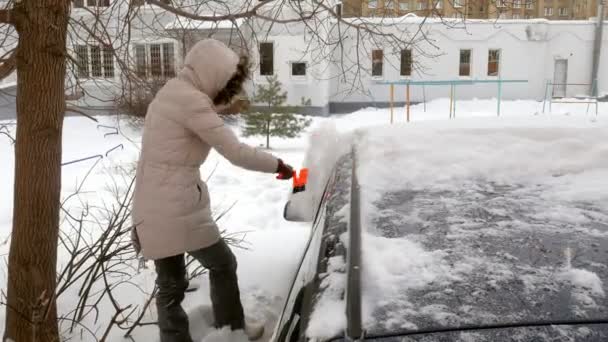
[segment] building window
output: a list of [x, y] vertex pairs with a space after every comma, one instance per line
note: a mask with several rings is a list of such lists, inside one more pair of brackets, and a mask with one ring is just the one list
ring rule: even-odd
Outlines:
[[521, 0], [514, 0], [513, 3], [513, 8], [519, 9], [520, 7], [521, 9]]
[[372, 50], [372, 77], [382, 77], [383, 75], [383, 50]]
[[496, 7], [501, 8], [507, 7], [506, 6], [506, 1], [504, 0], [496, 0]]
[[434, 7], [436, 9], [442, 9], [443, 7], [443, 0], [435, 0]]
[[512, 18], [515, 19], [521, 19], [521, 15], [519, 14], [513, 14]]
[[500, 50], [496, 49], [492, 49], [488, 51], [488, 76], [498, 76], [499, 74], [500, 62]]
[[145, 78], [147, 73], [146, 68], [147, 63], [146, 52], [146, 46], [142, 44], [136, 44], [135, 47], [135, 57], [136, 69], [136, 73], [138, 77]]
[[498, 18], [501, 19], [506, 19], [508, 18], [508, 14], [506, 12], [502, 12], [500, 13]]
[[[150, 3], [146, 0], [130, 0], [131, 5], [138, 6], [142, 6], [147, 3]], [[169, 5], [171, 4], [171, 0], [161, 0], [159, 1], [165, 4]]]
[[168, 78], [175, 77], [175, 60], [174, 43], [158, 43], [156, 44], [134, 44], [135, 63], [136, 63], [135, 69], [138, 76], [142, 78]]
[[427, 7], [427, 3], [425, 2], [418, 2], [418, 10], [425, 10]]
[[306, 63], [302, 62], [293, 62], [291, 65], [291, 75], [297, 77], [305, 77], [306, 75]]
[[259, 48], [260, 52], [260, 75], [265, 76], [270, 76], [274, 74], [274, 48], [272, 42], [265, 42], [260, 44]]
[[545, 7], [544, 10], [544, 15], [547, 16], [552, 16], [553, 14], [553, 8], [551, 7]]
[[568, 8], [559, 8], [559, 15], [562, 16], [568, 16]]
[[110, 5], [110, 0], [74, 0], [73, 3], [74, 8], [97, 7], [109, 7]]
[[459, 71], [459, 76], [471, 76], [471, 52], [470, 48], [465, 50], [460, 50]]
[[400, 2], [399, 5], [400, 10], [404, 11], [408, 11], [409, 9], [409, 2]]
[[394, 3], [393, 1], [387, 1], [385, 4], [386, 9], [394, 10], [393, 9], [395, 8]]
[[464, 0], [454, 0], [453, 5], [454, 3], [454, 8], [462, 8], [464, 5]]
[[404, 49], [406, 50], [401, 50], [400, 73], [401, 76], [411, 76], [412, 70], [412, 66], [413, 62], [412, 57], [412, 50], [410, 49]]
[[82, 79], [87, 78], [114, 78], [114, 51], [111, 46], [87, 45], [76, 45], [74, 48], [76, 54], [77, 66], [77, 77]]
[[532, 9], [534, 8], [534, 4], [532, 0], [527, 0], [526, 3], [526, 9]]
[[376, 9], [378, 6], [377, 0], [369, 0], [368, 3], [368, 8], [371, 9]]

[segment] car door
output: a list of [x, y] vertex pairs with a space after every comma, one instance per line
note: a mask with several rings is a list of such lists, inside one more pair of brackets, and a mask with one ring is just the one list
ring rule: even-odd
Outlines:
[[319, 253], [322, 242], [326, 217], [327, 203], [327, 194], [333, 183], [335, 177], [333, 174], [328, 181], [313, 223], [310, 237], [297, 270], [288, 295], [284, 307], [280, 316], [271, 341], [282, 342], [296, 342], [300, 336], [302, 326], [302, 317], [306, 316], [310, 313], [304, 312], [308, 306], [303, 303], [309, 298], [316, 275]]

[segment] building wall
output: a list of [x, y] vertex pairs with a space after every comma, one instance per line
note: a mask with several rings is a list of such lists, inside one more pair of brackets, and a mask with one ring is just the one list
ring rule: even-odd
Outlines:
[[[540, 100], [544, 97], [547, 82], [553, 80], [554, 75], [555, 59], [564, 59], [568, 61], [567, 83], [590, 83], [594, 25], [590, 22], [553, 22], [539, 20], [535, 22], [516, 21], [482, 22], [472, 22], [467, 24], [466, 30], [450, 29], [438, 21], [430, 21], [428, 35], [435, 45], [440, 47], [441, 53], [435, 56], [425, 56], [414, 51], [413, 56], [417, 71], [408, 79], [415, 80], [485, 80], [498, 78], [487, 75], [489, 49], [501, 49], [500, 75], [502, 79], [516, 79], [529, 81], [522, 84], [503, 84], [502, 89], [503, 99], [527, 99]], [[333, 80], [330, 85], [330, 102], [335, 103], [358, 103], [368, 105], [382, 105], [387, 103], [390, 97], [389, 86], [383, 81], [398, 81], [403, 79], [399, 74], [399, 55], [390, 53], [390, 48], [385, 50], [383, 78], [372, 78], [370, 74], [371, 66], [371, 49], [359, 50], [361, 61], [363, 89], [347, 89], [350, 84]], [[476, 85], [464, 85], [456, 87], [456, 95], [458, 99], [492, 98], [497, 96], [497, 85], [480, 84]], [[423, 92], [423, 86], [411, 86], [411, 101], [415, 102], [449, 96], [450, 86], [425, 86]], [[458, 76], [459, 64], [459, 54], [461, 49], [472, 49], [472, 73], [470, 77], [462, 77]], [[600, 73], [599, 92], [608, 92], [608, 62], [602, 62]], [[589, 93], [589, 85], [585, 86], [568, 86], [566, 96], [574, 96]], [[405, 86], [396, 86], [395, 101], [401, 102], [405, 101]], [[430, 44], [421, 43], [419, 49], [427, 52], [433, 48]], [[397, 29], [403, 31], [408, 29], [407, 24]], [[415, 29], [418, 24], [414, 22], [409, 29]], [[603, 45], [608, 44], [605, 31]], [[340, 74], [339, 68], [334, 68], [333, 73]], [[603, 61], [608, 60], [606, 56], [602, 56]]]
[[[524, 84], [504, 84], [503, 97], [507, 99], [543, 99], [547, 81], [553, 79], [555, 59], [568, 59], [568, 83], [590, 83], [594, 23], [590, 21], [505, 20], [467, 21], [465, 27], [460, 20], [444, 21], [432, 18], [427, 20], [424, 27], [425, 33], [432, 42], [421, 42], [414, 47], [413, 56], [415, 70], [410, 80], [497, 79], [487, 75], [488, 49], [501, 49], [500, 77], [504, 79], [518, 79], [529, 80]], [[311, 109], [325, 114], [332, 103], [384, 105], [389, 101], [389, 87], [381, 82], [402, 80], [399, 74], [399, 53], [385, 47], [383, 78], [371, 78], [371, 51], [374, 47], [368, 37], [364, 44], [357, 44], [352, 38], [356, 34], [344, 33], [340, 48], [317, 46], [309, 29], [300, 24], [263, 26], [269, 24], [247, 22], [251, 26], [247, 43], [255, 67], [252, 80], [248, 87], [249, 94], [254, 95], [257, 86], [266, 82], [266, 77], [259, 74], [258, 42], [269, 41], [274, 42], [274, 75], [278, 76], [288, 94], [287, 105], [301, 105], [302, 98], [311, 100]], [[195, 41], [209, 36], [242, 46], [244, 41], [235, 41], [231, 30], [195, 30], [186, 43], [173, 33], [163, 29], [175, 18], [171, 15], [158, 17], [158, 8], [140, 12], [138, 19], [132, 23], [130, 44], [117, 50], [128, 62], [133, 42], [173, 42], [175, 46], [175, 67], [179, 69], [184, 54]], [[75, 102], [87, 107], [112, 107], [116, 96], [124, 90], [121, 68], [115, 61], [115, 76], [110, 79], [77, 80], [70, 76], [67, 83], [83, 88], [93, 94]], [[496, 97], [498, 85], [459, 85], [456, 95], [459, 99]], [[416, 86], [411, 88], [411, 102], [450, 96], [449, 86]], [[608, 36], [608, 25], [605, 25], [599, 92], [608, 93], [608, 55], [606, 51]], [[472, 49], [472, 76], [458, 77], [460, 49]], [[399, 34], [418, 31], [421, 20], [409, 17], [404, 23], [387, 29]], [[291, 77], [291, 62], [307, 62], [306, 77]], [[329, 24], [322, 27], [328, 31], [315, 33], [336, 40], [335, 32]], [[568, 87], [567, 96], [573, 96], [585, 93], [584, 87]], [[398, 86], [395, 95], [395, 101], [405, 101], [404, 86]], [[87, 38], [79, 35], [70, 35], [69, 47]], [[543, 8], [546, 0], [538, 0], [536, 10]], [[74, 11], [73, 16], [86, 18], [86, 13]], [[113, 34], [119, 38], [121, 26], [117, 25]], [[359, 69], [353, 65], [357, 53], [360, 61]], [[493, 11], [490, 6], [483, 11]], [[551, 0], [556, 4], [562, 0]], [[350, 70], [343, 76], [343, 70]], [[444, 6], [443, 11], [450, 13]]]

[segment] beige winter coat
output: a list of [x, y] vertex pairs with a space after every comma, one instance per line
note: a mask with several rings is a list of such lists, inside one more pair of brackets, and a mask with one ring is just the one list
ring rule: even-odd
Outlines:
[[213, 148], [233, 164], [250, 170], [271, 173], [277, 170], [278, 160], [271, 155], [241, 143], [232, 131], [216, 113], [212, 100], [234, 74], [239, 58], [232, 50], [216, 40], [205, 40], [195, 44], [185, 59], [185, 65], [176, 78], [169, 81], [158, 93], [148, 109], [142, 140], [142, 149], [137, 170], [133, 209], [133, 219], [143, 255], [147, 259], [159, 259], [210, 246], [218, 241], [220, 235], [212, 216], [207, 186], [201, 179], [199, 168]]

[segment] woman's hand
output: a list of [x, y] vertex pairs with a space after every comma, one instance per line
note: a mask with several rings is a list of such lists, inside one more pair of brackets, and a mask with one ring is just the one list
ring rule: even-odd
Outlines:
[[277, 179], [286, 180], [291, 179], [293, 176], [294, 171], [292, 167], [290, 165], [286, 164], [280, 159], [278, 159], [278, 163], [277, 172], [278, 174]]

